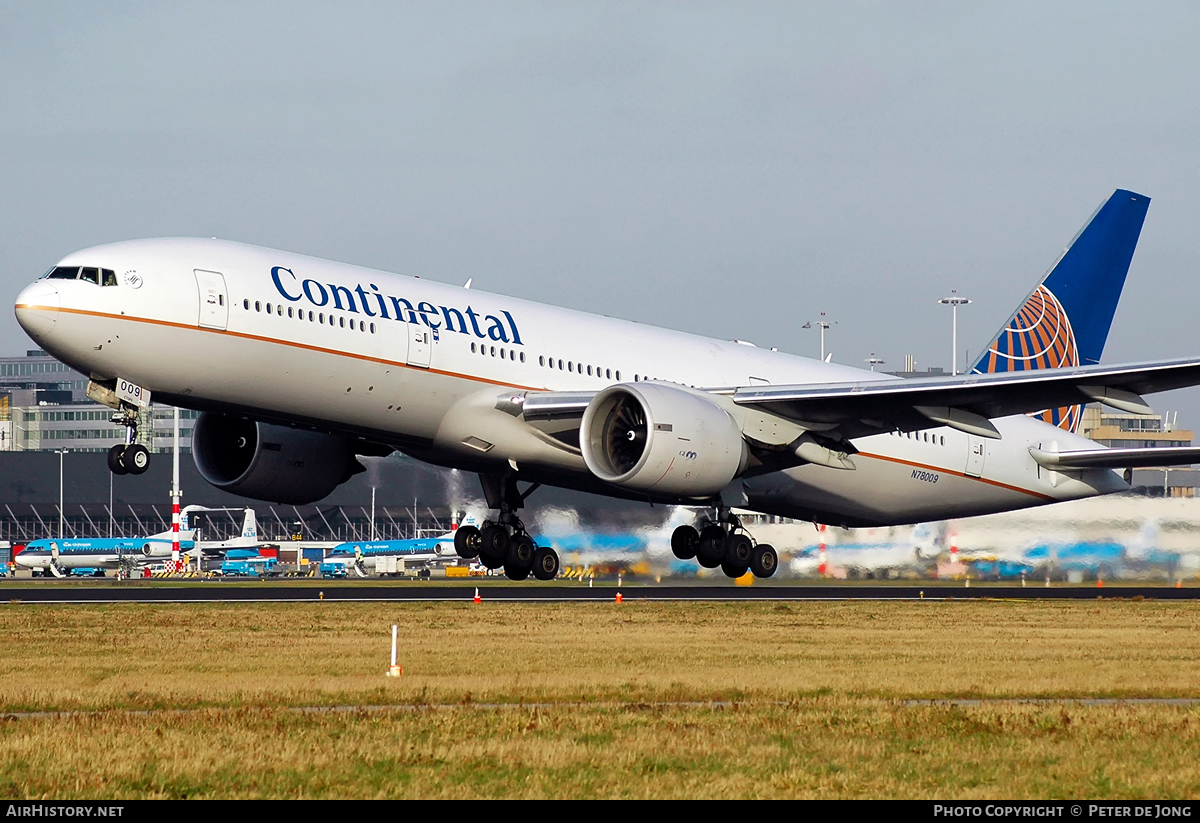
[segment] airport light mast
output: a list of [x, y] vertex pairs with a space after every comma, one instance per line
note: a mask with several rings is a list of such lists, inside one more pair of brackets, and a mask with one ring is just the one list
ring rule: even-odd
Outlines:
[[805, 323], [801, 328], [806, 329], [812, 328], [814, 324], [820, 331], [820, 357], [821, 361], [826, 361], [826, 345], [825, 336], [826, 330], [835, 324], [826, 319], [826, 312], [821, 312], [818, 320]]
[[957, 296], [956, 290], [952, 290], [950, 297], [941, 299], [937, 302], [942, 305], [950, 305], [952, 309], [952, 375], [957, 375], [957, 310], [959, 306], [968, 305], [973, 301], [964, 297]]
[[64, 495], [63, 472], [63, 463], [64, 455], [69, 451], [66, 449], [55, 450], [60, 458], [60, 477], [59, 490], [60, 494], [59, 513], [58, 537], [61, 541], [64, 536]]

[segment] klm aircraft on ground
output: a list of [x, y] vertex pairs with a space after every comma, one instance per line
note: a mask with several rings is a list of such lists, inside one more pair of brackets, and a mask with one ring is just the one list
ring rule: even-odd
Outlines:
[[319, 566], [319, 573], [323, 576], [344, 577], [351, 572], [365, 578], [370, 572], [383, 573], [387, 560], [404, 560], [406, 564], [427, 564], [441, 559], [454, 558], [456, 554], [453, 533], [436, 538], [419, 538], [385, 541], [356, 541], [340, 544], [330, 551]]
[[[30, 542], [15, 559], [18, 566], [62, 577], [77, 569], [132, 569], [169, 560], [173, 554], [172, 531], [167, 531], [145, 538], [74, 538], [42, 539]], [[239, 536], [226, 541], [203, 541], [195, 528], [189, 528], [189, 518], [193, 513], [201, 511], [227, 511], [223, 508], [216, 509], [195, 505], [181, 509], [180, 552], [219, 554], [231, 548], [243, 548], [257, 545], [256, 517], [253, 509], [245, 508], [243, 526]]]
[[[850, 527], [910, 523], [1004, 511], [1126, 490], [1123, 468], [1196, 462], [1200, 448], [1106, 449], [1075, 433], [1081, 404], [1094, 401], [1134, 413], [1150, 411], [1143, 395], [1200, 384], [1200, 359], [1098, 365], [1150, 200], [1120, 189], [1105, 202], [965, 375], [909, 380], [774, 351], [283, 252], [216, 239], [153, 239], [114, 243], [69, 254], [20, 294], [14, 307], [21, 326], [41, 348], [92, 378], [88, 395], [124, 412], [133, 433], [135, 402], [149, 392], [161, 402], [202, 411], [193, 430], [193, 455], [201, 475], [220, 489], [258, 499], [298, 505], [318, 500], [363, 468], [356, 457], [399, 452], [480, 475], [491, 517], [481, 525], [456, 531], [456, 551], [518, 577], [554, 578], [560, 561], [552, 548], [537, 546], [518, 515], [527, 497], [541, 484], [658, 503], [704, 507], [696, 522], [679, 526], [671, 538], [676, 556], [737, 576], [774, 574], [779, 558], [771, 546], [756, 543], [733, 512], [735, 508]], [[110, 460], [128, 471], [144, 470], [146, 456], [132, 445], [115, 448]]]
[[[335, 546], [326, 556], [319, 567], [319, 574], [326, 577], [345, 577], [351, 572], [365, 578], [370, 572], [383, 573], [385, 568], [390, 572], [395, 571], [394, 565], [387, 562], [402, 560], [407, 564], [427, 564], [456, 557], [454, 530], [438, 537], [377, 541], [350, 541]], [[466, 517], [460, 527], [477, 527], [477, 520], [472, 516]]]
[[[15, 558], [17, 566], [64, 578], [74, 569], [106, 569], [133, 568], [169, 560], [172, 553], [172, 532], [168, 531], [144, 538], [104, 538], [82, 539], [67, 538], [41, 539], [30, 542]], [[180, 551], [190, 551], [195, 547], [194, 532], [180, 532]]]

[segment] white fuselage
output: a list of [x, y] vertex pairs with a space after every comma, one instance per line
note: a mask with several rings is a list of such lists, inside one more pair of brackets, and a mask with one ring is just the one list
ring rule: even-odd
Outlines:
[[[159, 239], [110, 244], [70, 254], [59, 264], [102, 267], [116, 272], [117, 285], [103, 286], [81, 280], [38, 280], [19, 295], [16, 310], [21, 325], [45, 350], [94, 379], [125, 378], [170, 402], [203, 410], [227, 411], [278, 422], [294, 422], [386, 443], [427, 461], [474, 471], [495, 472], [517, 464], [521, 478], [619, 495], [590, 474], [579, 452], [539, 433], [516, 417], [496, 408], [498, 398], [513, 391], [595, 391], [617, 382], [664, 380], [699, 388], [864, 381], [896, 378], [733, 342], [716, 340], [403, 276], [223, 240]], [[852, 472], [810, 465], [741, 480], [742, 506], [762, 512], [849, 525], [886, 524], [986, 513], [1123, 490], [1128, 487], [1115, 471], [1052, 473], [1038, 467], [1028, 450], [1094, 447], [1085, 439], [1027, 416], [994, 420], [1003, 439], [986, 441], [949, 428], [859, 438]]]
[[[57, 569], [97, 568], [119, 568], [124, 565], [141, 565], [162, 561], [172, 555], [172, 544], [171, 537], [160, 534], [149, 538], [43, 539], [31, 542], [16, 558], [17, 565], [23, 568], [45, 571], [56, 565]], [[194, 545], [194, 533], [182, 532], [180, 538], [180, 547], [189, 551]]]

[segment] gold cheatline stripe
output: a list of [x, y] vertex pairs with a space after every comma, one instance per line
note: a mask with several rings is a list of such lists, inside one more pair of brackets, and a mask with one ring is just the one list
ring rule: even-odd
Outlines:
[[970, 480], [976, 481], [1040, 498], [1054, 503], [1057, 499], [1047, 495], [1027, 489], [984, 478], [967, 475], [965, 473], [921, 463], [873, 453], [859, 452], [862, 456], [944, 473]]

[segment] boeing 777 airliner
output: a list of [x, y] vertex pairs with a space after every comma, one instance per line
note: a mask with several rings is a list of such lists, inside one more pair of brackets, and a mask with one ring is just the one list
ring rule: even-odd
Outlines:
[[362, 468], [355, 456], [401, 452], [434, 463], [479, 473], [493, 520], [457, 531], [456, 549], [516, 578], [555, 576], [559, 560], [551, 548], [538, 548], [517, 516], [524, 500], [539, 484], [710, 509], [712, 515], [675, 531], [671, 545], [678, 556], [733, 575], [771, 576], [778, 562], [773, 548], [755, 543], [732, 512], [734, 508], [850, 526], [895, 524], [989, 513], [1128, 489], [1120, 468], [1196, 462], [1200, 449], [1104, 449], [1076, 434], [1081, 404], [1095, 400], [1123, 410], [1150, 411], [1141, 395], [1200, 383], [1200, 359], [1105, 367], [1099, 361], [1150, 199], [1121, 189], [1106, 201], [965, 375], [907, 380], [728, 341], [717, 340], [279, 251], [215, 239], [154, 239], [114, 243], [71, 253], [19, 295], [15, 314], [26, 332], [47, 351], [90, 377], [89, 395], [108, 404], [131, 429], [129, 443], [109, 455], [113, 471], [144, 471], [149, 456], [132, 440], [136, 406], [150, 391], [157, 400], [202, 411], [193, 431], [193, 457], [202, 476], [221, 489], [258, 499], [298, 504], [319, 500]]

